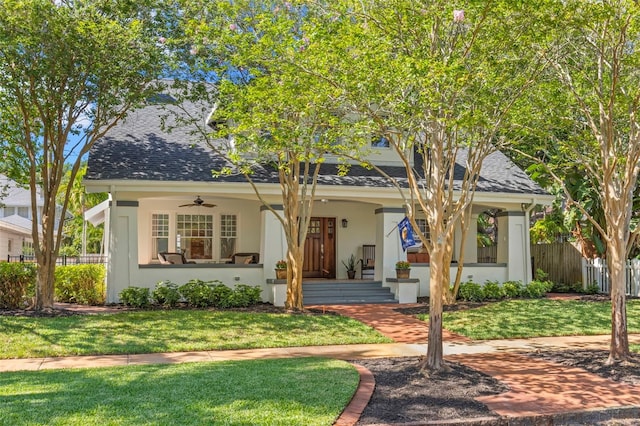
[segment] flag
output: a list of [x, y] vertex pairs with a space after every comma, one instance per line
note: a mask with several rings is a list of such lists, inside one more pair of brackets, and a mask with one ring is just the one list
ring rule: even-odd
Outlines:
[[398, 225], [400, 236], [402, 246], [404, 252], [406, 249], [415, 245], [415, 241], [411, 224], [408, 218], [406, 216]]

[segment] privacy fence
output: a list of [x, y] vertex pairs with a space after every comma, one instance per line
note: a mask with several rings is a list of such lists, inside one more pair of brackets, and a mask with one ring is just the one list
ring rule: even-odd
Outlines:
[[[531, 244], [531, 251], [533, 273], [535, 274], [536, 269], [540, 269], [547, 273], [550, 280], [557, 283], [572, 284], [582, 282], [582, 259], [580, 251], [570, 243], [564, 241], [563, 243], [541, 244]], [[483, 263], [495, 263], [497, 254], [497, 246], [478, 248], [478, 262]]]

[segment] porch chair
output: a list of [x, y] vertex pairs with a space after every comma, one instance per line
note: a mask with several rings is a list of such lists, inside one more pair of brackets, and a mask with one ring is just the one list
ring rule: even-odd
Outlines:
[[362, 252], [363, 256], [360, 260], [361, 266], [361, 279], [369, 279], [373, 280], [375, 271], [375, 245], [362, 245]]
[[158, 258], [161, 264], [196, 264], [196, 261], [188, 261], [183, 253], [158, 252]]
[[246, 252], [248, 253], [236, 253], [231, 256], [231, 260], [225, 263], [232, 264], [259, 264], [259, 253], [252, 253]]

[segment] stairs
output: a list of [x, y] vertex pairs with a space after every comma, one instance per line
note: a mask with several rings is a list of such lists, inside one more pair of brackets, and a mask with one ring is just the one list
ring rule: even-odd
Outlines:
[[303, 300], [305, 305], [359, 304], [398, 303], [388, 287], [382, 287], [382, 281], [364, 280], [315, 280], [303, 282]]

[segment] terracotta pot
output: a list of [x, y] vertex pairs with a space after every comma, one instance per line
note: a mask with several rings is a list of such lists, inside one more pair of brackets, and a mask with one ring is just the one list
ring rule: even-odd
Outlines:
[[276, 279], [287, 279], [287, 269], [275, 269], [276, 275]]
[[396, 269], [396, 275], [397, 279], [408, 279], [410, 276], [410, 269]]

